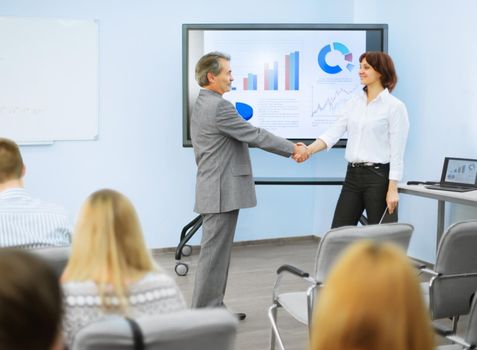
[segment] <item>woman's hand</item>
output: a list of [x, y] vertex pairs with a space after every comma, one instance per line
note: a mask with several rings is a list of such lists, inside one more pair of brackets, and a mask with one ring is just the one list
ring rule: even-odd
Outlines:
[[389, 180], [388, 190], [386, 196], [386, 201], [389, 214], [393, 214], [393, 213], [397, 207], [399, 199], [398, 191], [397, 186], [397, 181], [393, 180]]

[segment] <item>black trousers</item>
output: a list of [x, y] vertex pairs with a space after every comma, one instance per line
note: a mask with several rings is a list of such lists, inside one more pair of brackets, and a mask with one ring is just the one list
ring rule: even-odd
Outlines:
[[[389, 164], [382, 164], [373, 166], [357, 167], [353, 167], [349, 163], [345, 179], [336, 207], [332, 224], [332, 228], [357, 224], [365, 209], [369, 224], [377, 224], [381, 219], [386, 208], [386, 197], [389, 181]], [[397, 207], [393, 214], [386, 213], [383, 222], [398, 222]]]

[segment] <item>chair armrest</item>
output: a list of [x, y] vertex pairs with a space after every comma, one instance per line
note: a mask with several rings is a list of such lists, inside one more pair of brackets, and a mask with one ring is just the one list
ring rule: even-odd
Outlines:
[[412, 263], [415, 268], [421, 270], [427, 267], [425, 264], [418, 262], [413, 261]]
[[446, 340], [447, 339], [455, 343], [464, 346], [465, 348], [472, 349], [471, 344], [467, 343], [463, 338], [455, 335], [449, 335], [451, 336], [446, 336]]
[[450, 336], [455, 335], [453, 330], [450, 328], [443, 325], [439, 325], [433, 322], [432, 325], [434, 331], [437, 335], [448, 338]]
[[281, 266], [277, 269], [277, 274], [280, 274], [285, 271], [295, 275], [302, 278], [308, 278], [310, 274], [296, 267], [291, 265], [286, 264]]
[[420, 268], [419, 270], [424, 273], [432, 276], [439, 276], [439, 273], [438, 273], [433, 270], [426, 267], [422, 267], [424, 268]]
[[317, 285], [318, 283], [306, 272], [298, 268], [291, 265], [286, 264], [281, 266], [277, 269], [277, 277], [273, 289], [273, 300], [275, 300], [279, 293], [282, 278], [284, 277], [284, 272], [287, 272], [294, 276], [301, 278], [305, 281], [311, 285]]

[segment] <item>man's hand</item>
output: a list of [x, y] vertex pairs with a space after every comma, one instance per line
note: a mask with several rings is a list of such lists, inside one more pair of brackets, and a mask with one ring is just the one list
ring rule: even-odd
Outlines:
[[304, 143], [303, 143], [300, 142], [295, 144], [293, 153], [292, 158], [298, 163], [304, 162], [304, 161], [308, 159], [310, 154], [307, 147]]

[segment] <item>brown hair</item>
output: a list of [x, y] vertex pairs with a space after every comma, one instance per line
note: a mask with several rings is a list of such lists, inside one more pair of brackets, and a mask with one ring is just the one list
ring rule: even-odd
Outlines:
[[24, 165], [20, 151], [18, 145], [13, 141], [9, 139], [4, 138], [0, 138], [0, 184], [10, 180], [17, 179], [21, 179]]
[[62, 309], [62, 294], [57, 276], [46, 262], [24, 251], [2, 248], [0, 252], [0, 269], [1, 273], [0, 294], [0, 348], [20, 350], [39, 349], [43, 350], [51, 349], [57, 338], [61, 329]]
[[398, 247], [390, 243], [376, 243], [364, 240], [348, 248], [332, 270], [317, 301], [312, 328], [311, 350], [336, 350], [349, 349], [372, 350], [433, 350], [433, 335], [429, 313], [425, 306], [417, 275], [404, 252]]
[[391, 92], [395, 87], [397, 83], [398, 78], [395, 69], [394, 64], [391, 58], [387, 53], [381, 52], [365, 52], [360, 56], [359, 60], [360, 64], [364, 58], [370, 66], [376, 71], [381, 74], [380, 80], [384, 88], [387, 88]]

